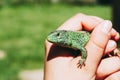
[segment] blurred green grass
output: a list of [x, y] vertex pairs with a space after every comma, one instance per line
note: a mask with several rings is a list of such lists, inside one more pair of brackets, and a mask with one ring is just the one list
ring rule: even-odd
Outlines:
[[0, 80], [18, 80], [17, 77], [18, 72], [25, 69], [36, 69], [43, 68], [44, 54], [44, 42], [46, 37], [48, 33], [54, 30], [58, 27], [65, 21], [77, 13], [84, 13], [89, 15], [93, 15], [101, 17], [105, 19], [111, 19], [111, 7], [109, 6], [81, 6], [65, 5], [59, 4], [61, 5], [42, 5], [28, 6], [10, 7], [4, 7], [1, 9], [0, 10], [0, 50], [4, 51], [6, 54], [7, 55], [5, 59], [4, 60], [0, 60]]

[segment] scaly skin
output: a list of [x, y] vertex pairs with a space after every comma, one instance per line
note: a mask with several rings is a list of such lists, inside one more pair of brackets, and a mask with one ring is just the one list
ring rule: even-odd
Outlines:
[[72, 48], [76, 50], [80, 50], [82, 54], [80, 62], [79, 63], [81, 68], [82, 64], [83, 66], [87, 57], [87, 52], [85, 48], [85, 46], [89, 40], [90, 38], [90, 34], [88, 32], [84, 31], [79, 31], [77, 32], [65, 30], [59, 30], [52, 32], [48, 35], [47, 40], [52, 43], [54, 43], [61, 46]]

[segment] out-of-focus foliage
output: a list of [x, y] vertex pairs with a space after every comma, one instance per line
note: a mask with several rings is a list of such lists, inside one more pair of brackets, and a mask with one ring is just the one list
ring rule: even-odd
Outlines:
[[49, 3], [69, 3], [72, 4], [70, 3], [75, 4], [80, 4], [78, 5], [83, 4], [97, 4], [95, 3], [100, 4], [98, 3], [103, 4], [111, 4], [109, 3], [113, 0], [0, 0], [0, 6], [4, 6], [8, 5], [6, 6], [11, 5], [17, 5], [30, 4], [36, 4]]
[[49, 0], [0, 0], [0, 6], [13, 5], [28, 4], [36, 4], [45, 3], [49, 3], [51, 1]]
[[65, 3], [71, 3], [75, 4], [73, 3], [78, 4], [85, 3], [89, 4], [93, 3], [91, 4], [96, 3], [97, 3], [97, 0], [0, 0], [0, 6], [13, 5], [19, 5], [23, 4], [21, 5], [26, 4], [35, 4], [48, 3], [62, 3], [60, 2]]

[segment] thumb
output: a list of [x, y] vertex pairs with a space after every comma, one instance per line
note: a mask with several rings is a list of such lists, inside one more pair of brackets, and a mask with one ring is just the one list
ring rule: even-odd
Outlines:
[[86, 67], [89, 67], [87, 68], [93, 72], [94, 71], [95, 73], [97, 66], [98, 68], [98, 65], [101, 59], [107, 44], [110, 38], [110, 32], [112, 28], [112, 23], [110, 21], [106, 20], [104, 21], [95, 28], [91, 34], [91, 37], [87, 45], [86, 46], [86, 47], [88, 54], [86, 61]]

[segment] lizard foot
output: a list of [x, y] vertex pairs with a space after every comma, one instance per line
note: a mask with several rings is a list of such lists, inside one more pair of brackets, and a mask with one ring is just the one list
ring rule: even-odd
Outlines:
[[82, 68], [82, 66], [85, 66], [85, 59], [80, 59], [82, 60], [79, 60], [78, 64], [78, 68]]

